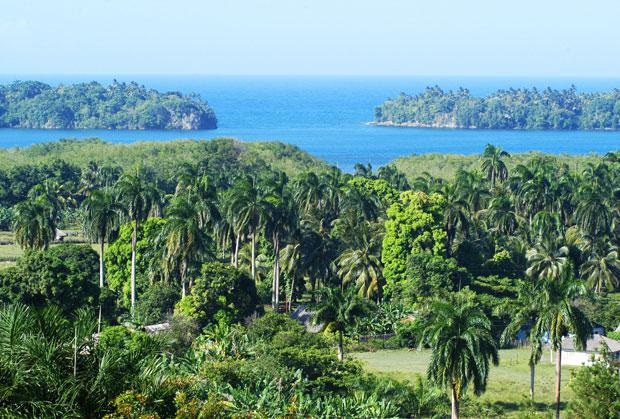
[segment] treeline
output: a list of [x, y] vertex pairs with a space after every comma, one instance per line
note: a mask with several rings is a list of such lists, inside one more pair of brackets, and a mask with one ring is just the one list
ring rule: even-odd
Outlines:
[[389, 99], [375, 109], [375, 123], [390, 125], [448, 128], [510, 129], [569, 130], [589, 130], [604, 129], [615, 130], [620, 127], [620, 91], [616, 89], [609, 92], [581, 93], [573, 86], [569, 89], [559, 90], [548, 88], [544, 90], [533, 89], [518, 89], [500, 90], [485, 97], [474, 97], [467, 89], [461, 88], [455, 91], [445, 91], [437, 86], [427, 88], [423, 92], [413, 96], [403, 93], [395, 99]]
[[[210, 173], [213, 180], [229, 177], [233, 173], [257, 170], [269, 166], [291, 175], [307, 170], [323, 170], [329, 166], [294, 146], [275, 142], [267, 143], [247, 143], [222, 138], [209, 141], [180, 140], [172, 142], [148, 142], [128, 144], [115, 144], [96, 139], [78, 140], [63, 140], [56, 142], [33, 145], [22, 149], [0, 149], [0, 215], [17, 203], [26, 199], [29, 191], [43, 180], [62, 185], [62, 194], [67, 194], [75, 198], [78, 204], [84, 199], [84, 191], [98, 184], [115, 182], [124, 170], [139, 166], [144, 173], [164, 191], [168, 193], [173, 192], [179, 171], [186, 165], [200, 167], [203, 173]], [[0, 221], [1, 228], [7, 228], [7, 224]]]
[[[531, 341], [531, 374], [542, 353], [542, 339], [559, 355], [563, 336], [570, 333], [581, 348], [591, 331], [591, 321], [614, 330], [620, 321], [620, 303], [613, 297], [620, 285], [620, 157], [614, 152], [578, 171], [550, 156], [537, 156], [509, 168], [510, 154], [489, 144], [472, 170], [459, 170], [451, 181], [424, 175], [409, 180], [392, 164], [376, 170], [359, 164], [351, 175], [332, 167], [300, 170], [288, 174], [262, 163], [246, 165], [228, 157], [237, 143], [221, 141], [201, 145], [212, 148], [203, 161], [180, 164], [167, 180], [135, 166], [106, 170], [96, 164], [79, 174], [77, 194], [63, 193], [72, 178], [39, 179], [11, 209], [11, 229], [26, 252], [15, 266], [0, 271], [0, 298], [7, 304], [0, 314], [0, 374], [11, 377], [10, 386], [0, 387], [0, 408], [46, 416], [51, 409], [71, 416], [90, 411], [113, 418], [141, 415], [208, 417], [213, 411], [224, 417], [253, 416], [402, 417], [444, 415], [449, 409], [445, 390], [450, 392], [455, 417], [461, 403], [470, 416], [481, 416], [473, 401], [461, 398], [468, 386], [482, 394], [501, 345], [510, 345], [520, 330]], [[413, 385], [383, 380], [363, 373], [344, 353], [359, 346], [358, 337], [393, 333], [388, 346], [431, 346], [432, 355], [427, 378]], [[99, 250], [99, 254], [87, 246], [51, 245], [64, 210], [76, 213], [75, 219]], [[302, 302], [312, 314], [310, 322], [324, 333], [309, 333], [283, 315], [263, 313], [294, 310]], [[168, 320], [170, 331], [156, 339], [140, 330], [142, 325]], [[91, 338], [95, 329], [102, 329], [98, 345]], [[619, 382], [613, 374], [603, 387]]]
[[36, 81], [17, 81], [7, 85], [0, 85], [0, 127], [9, 128], [71, 129], [180, 129], [184, 130], [213, 129], [217, 128], [217, 120], [213, 109], [196, 94], [184, 95], [178, 92], [161, 93], [133, 82], [128, 83], [115, 81], [107, 87], [96, 82], [62, 85], [55, 87]]

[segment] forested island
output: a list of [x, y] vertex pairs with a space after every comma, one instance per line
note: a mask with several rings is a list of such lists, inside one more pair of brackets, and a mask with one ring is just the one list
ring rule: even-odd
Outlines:
[[578, 92], [574, 85], [570, 89], [558, 90], [548, 88], [542, 91], [536, 88], [499, 90], [485, 97], [474, 97], [467, 88], [445, 91], [436, 86], [427, 88], [423, 92], [413, 96], [403, 93], [395, 99], [388, 99], [375, 109], [375, 125], [435, 128], [558, 130], [617, 130], [620, 126], [620, 90], [616, 89], [608, 92], [586, 93]]
[[115, 81], [107, 87], [97, 82], [82, 83], [70, 85], [61, 85], [54, 87], [38, 81], [17, 81], [7, 85], [0, 85], [0, 128], [74, 129], [128, 129], [132, 130], [169, 129], [194, 130], [199, 129], [216, 129], [217, 120], [213, 109], [196, 94], [185, 95], [178, 92], [159, 92], [134, 82], [127, 83]]

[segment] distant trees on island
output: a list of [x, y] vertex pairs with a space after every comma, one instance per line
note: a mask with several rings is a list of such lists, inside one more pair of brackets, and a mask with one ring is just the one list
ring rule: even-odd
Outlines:
[[608, 92], [580, 93], [573, 85], [570, 89], [558, 90], [548, 88], [544, 90], [533, 89], [519, 89], [499, 90], [485, 97], [474, 97], [468, 89], [460, 88], [455, 91], [445, 91], [436, 86], [427, 88], [421, 93], [413, 96], [403, 93], [395, 99], [388, 99], [375, 109], [375, 124], [382, 125], [447, 128], [573, 130], [589, 130], [604, 129], [615, 130], [620, 128], [620, 90], [616, 89]]
[[181, 129], [185, 130], [206, 129], [216, 129], [217, 120], [213, 109], [196, 94], [184, 95], [178, 92], [170, 92], [162, 93], [145, 87], [135, 82], [122, 83], [115, 80], [108, 87], [96, 82], [83, 83], [53, 87], [39, 81], [17, 81], [7, 85], [0, 85], [0, 128], [81, 129]]

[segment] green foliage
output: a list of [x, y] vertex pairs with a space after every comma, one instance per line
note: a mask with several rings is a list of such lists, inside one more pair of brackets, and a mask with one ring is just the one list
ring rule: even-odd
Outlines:
[[561, 91], [549, 88], [542, 91], [535, 89], [520, 89], [500, 90], [485, 97], [473, 97], [467, 89], [460, 88], [456, 91], [444, 91], [436, 86], [429, 87], [420, 94], [413, 96], [402, 94], [397, 99], [389, 99], [375, 109], [375, 121], [382, 123], [389, 123], [413, 126], [432, 127], [495, 129], [550, 129], [563, 130], [586, 129], [617, 129], [620, 125], [620, 93], [616, 91], [593, 93], [578, 93], [574, 86]]
[[212, 109], [196, 95], [183, 95], [177, 92], [160, 93], [154, 90], [148, 90], [134, 82], [128, 83], [120, 83], [116, 81], [106, 87], [96, 82], [54, 87], [35, 81], [19, 81], [0, 87], [0, 103], [4, 102], [4, 109], [0, 109], [0, 127], [17, 128], [94, 129], [216, 129], [217, 120]]
[[473, 385], [474, 394], [479, 395], [485, 391], [490, 369], [490, 364], [498, 365], [499, 361], [497, 345], [491, 334], [491, 324], [484, 312], [474, 303], [470, 294], [461, 290], [447, 299], [434, 302], [431, 309], [430, 316], [420, 321], [420, 332], [419, 339], [420, 345], [429, 344], [432, 349], [431, 360], [428, 369], [428, 377], [436, 385], [451, 389], [453, 401], [456, 405], [453, 414], [458, 414], [458, 404], [461, 397], [466, 391], [469, 384]]
[[13, 212], [10, 208], [0, 205], [0, 230], [8, 230], [13, 224]]
[[371, 179], [359, 176], [355, 176], [348, 181], [347, 185], [348, 187], [356, 190], [365, 197], [376, 196], [380, 201], [383, 207], [387, 208], [398, 200], [398, 191], [387, 182], [389, 181], [382, 179]]
[[65, 314], [69, 314], [81, 307], [95, 307], [99, 299], [98, 276], [98, 254], [88, 246], [67, 244], [53, 247], [46, 251], [30, 251], [18, 260], [16, 267], [5, 270], [0, 270], [0, 295], [9, 302], [20, 302], [42, 308], [49, 306], [56, 306], [61, 308]]
[[572, 371], [572, 375], [570, 385], [575, 394], [573, 399], [569, 405], [570, 412], [572, 417], [581, 418], [608, 418], [615, 417], [620, 411], [620, 372], [618, 368], [617, 361], [609, 352], [608, 348], [605, 348], [600, 355], [600, 358], [595, 360], [592, 365], [582, 367]]
[[147, 287], [138, 300], [136, 306], [135, 318], [137, 322], [146, 325], [160, 323], [173, 313], [174, 307], [180, 298], [178, 288], [164, 283], [156, 283]]
[[606, 333], [607, 337], [611, 338], [612, 339], [620, 341], [620, 331], [611, 331]]
[[177, 304], [178, 312], [184, 316], [197, 320], [202, 327], [208, 324], [230, 324], [241, 321], [256, 311], [258, 299], [254, 283], [246, 273], [229, 265], [215, 262], [216, 263], [205, 263], [201, 269], [201, 275], [195, 279], [191, 292]]
[[428, 252], [439, 255], [445, 251], [446, 234], [441, 225], [443, 216], [444, 200], [442, 196], [438, 194], [429, 195], [422, 192], [407, 191], [401, 193], [399, 201], [390, 206], [387, 212], [388, 219], [385, 224], [386, 231], [383, 242], [382, 261], [384, 268], [384, 276], [386, 280], [386, 293], [395, 284], [406, 279], [407, 261], [410, 255], [424, 252]]
[[[130, 223], [122, 226], [119, 231], [118, 238], [105, 249], [106, 278], [110, 288], [122, 295], [122, 304], [126, 307], [130, 307], [131, 239], [134, 227]], [[160, 218], [150, 218], [139, 225], [138, 234], [136, 264], [136, 285], [138, 294], [144, 292], [151, 278], [156, 279], [162, 279], [161, 266], [157, 251], [157, 239], [166, 221]]]

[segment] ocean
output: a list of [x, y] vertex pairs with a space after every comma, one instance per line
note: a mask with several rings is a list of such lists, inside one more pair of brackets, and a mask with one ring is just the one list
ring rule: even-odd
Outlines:
[[[231, 137], [245, 141], [279, 141], [292, 144], [349, 172], [357, 161], [377, 168], [400, 156], [430, 153], [478, 154], [488, 142], [497, 145], [512, 153], [531, 151], [573, 155], [608, 152], [620, 149], [620, 132], [598, 131], [523, 131], [402, 128], [369, 126], [368, 122], [373, 120], [374, 108], [387, 98], [397, 96], [402, 92], [414, 94], [431, 85], [438, 85], [446, 90], [466, 86], [473, 94], [484, 95], [494, 90], [514, 87], [567, 88], [574, 84], [579, 91], [602, 91], [620, 87], [620, 79], [570, 79], [451, 77], [259, 76], [117, 76], [118, 81], [136, 81], [149, 87], [164, 91], [197, 92], [213, 107], [218, 118], [218, 130], [201, 131], [48, 130], [0, 129], [0, 147], [24, 147], [37, 143], [55, 141], [64, 138], [99, 138], [112, 142], [161, 141], [185, 138], [204, 139]], [[2, 75], [0, 84], [15, 80], [37, 79], [54, 85], [96, 80], [105, 84], [112, 81], [112, 76], [34, 76]]]

